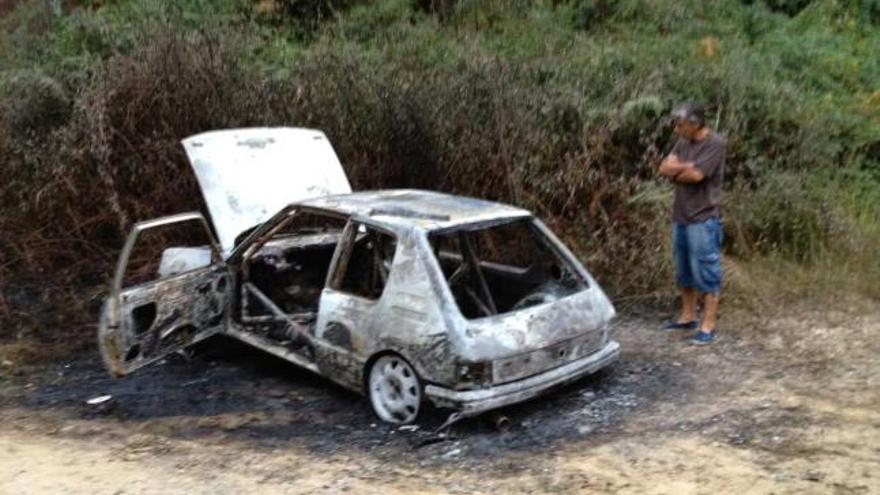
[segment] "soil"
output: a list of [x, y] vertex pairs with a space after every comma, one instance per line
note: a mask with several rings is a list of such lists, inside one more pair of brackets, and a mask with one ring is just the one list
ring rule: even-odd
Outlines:
[[[443, 411], [427, 411], [417, 427], [392, 427], [373, 418], [365, 399], [308, 372], [232, 341], [219, 339], [200, 345], [193, 355], [175, 355], [121, 380], [108, 377], [96, 353], [85, 353], [41, 369], [0, 377], [0, 493], [71, 493], [108, 494], [179, 493], [649, 493], [813, 493], [880, 494], [880, 312], [871, 307], [831, 312], [823, 307], [768, 321], [729, 314], [715, 344], [699, 347], [688, 344], [688, 333], [660, 331], [661, 314], [632, 311], [618, 319], [615, 335], [623, 350], [620, 361], [606, 370], [527, 403], [498, 412], [510, 419], [505, 430], [493, 428], [494, 415], [466, 420], [439, 434], [434, 431], [445, 418]], [[111, 397], [98, 405], [85, 402], [105, 394]]]

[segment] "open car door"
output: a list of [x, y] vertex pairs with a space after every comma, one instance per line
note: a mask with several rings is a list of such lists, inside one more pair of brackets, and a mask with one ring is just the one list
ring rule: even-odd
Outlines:
[[[123, 248], [100, 319], [98, 334], [100, 351], [109, 372], [115, 376], [123, 376], [169, 354], [221, 331], [226, 323], [229, 284], [227, 267], [204, 218], [200, 213], [194, 212], [165, 217], [136, 224], [129, 235]], [[139, 247], [167, 246], [167, 236], [162, 232], [186, 227], [190, 230], [187, 241], [194, 246], [167, 248], [162, 251], [158, 269], [132, 253], [140, 253]], [[141, 278], [132, 284], [126, 281], [133, 270]]]

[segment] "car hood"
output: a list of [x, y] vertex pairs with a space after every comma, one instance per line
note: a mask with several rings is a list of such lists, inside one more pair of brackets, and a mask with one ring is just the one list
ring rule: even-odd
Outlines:
[[201, 189], [224, 256], [230, 256], [236, 238], [241, 232], [265, 221], [283, 207], [293, 202], [325, 195], [351, 193], [351, 186], [329, 141], [321, 131], [301, 128], [247, 128], [212, 131], [188, 137], [182, 142]]

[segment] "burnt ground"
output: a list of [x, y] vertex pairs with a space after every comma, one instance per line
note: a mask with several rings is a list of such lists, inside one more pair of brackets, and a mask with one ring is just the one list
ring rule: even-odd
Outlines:
[[[428, 411], [416, 428], [387, 426], [372, 417], [366, 399], [317, 376], [231, 340], [219, 339], [200, 345], [192, 356], [174, 355], [121, 380], [108, 377], [96, 353], [83, 353], [63, 362], [0, 382], [0, 493], [17, 492], [24, 486], [39, 492], [148, 493], [172, 490], [211, 493], [259, 490], [286, 493], [524, 492], [528, 493], [596, 491], [646, 493], [752, 492], [757, 493], [880, 493], [880, 422], [877, 347], [880, 314], [862, 318], [844, 314], [777, 319], [764, 330], [741, 321], [710, 347], [689, 346], [686, 333], [659, 332], [660, 315], [649, 313], [621, 317], [614, 336], [624, 346], [621, 360], [610, 368], [525, 404], [498, 411], [510, 419], [508, 428], [498, 431], [489, 417], [467, 419], [439, 435], [435, 430], [445, 418], [444, 411]], [[856, 339], [852, 349], [838, 342], [842, 333]], [[91, 406], [86, 400], [107, 394], [113, 398]]]

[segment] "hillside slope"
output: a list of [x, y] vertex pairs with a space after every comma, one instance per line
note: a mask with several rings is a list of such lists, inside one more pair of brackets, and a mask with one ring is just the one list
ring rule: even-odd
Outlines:
[[57, 340], [77, 328], [86, 335], [123, 236], [134, 220], [203, 207], [179, 143], [182, 137], [213, 128], [260, 125], [297, 125], [323, 129], [333, 142], [356, 188], [400, 187], [437, 189], [513, 203], [534, 210], [571, 245], [618, 301], [653, 300], [671, 295], [671, 262], [666, 239], [671, 190], [652, 170], [672, 142], [666, 115], [673, 102], [694, 98], [709, 105], [712, 123], [730, 139], [725, 206], [729, 302], [750, 305], [838, 292], [880, 297], [880, 63], [880, 5], [877, 1], [790, 0], [700, 2], [695, 0], [467, 1], [422, 2], [405, 0], [284, 2], [235, 0], [66, 2], [62, 16], [49, 15], [45, 1], [24, 1], [0, 20], [0, 160], [5, 177], [0, 187], [0, 315], [8, 334]]

